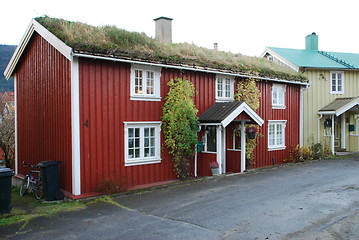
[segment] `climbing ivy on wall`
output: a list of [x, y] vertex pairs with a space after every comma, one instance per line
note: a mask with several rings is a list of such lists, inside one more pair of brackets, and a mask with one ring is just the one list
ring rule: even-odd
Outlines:
[[162, 127], [165, 139], [164, 144], [169, 150], [170, 155], [171, 153], [174, 166], [174, 170], [179, 178], [184, 179], [189, 176], [189, 164], [190, 158], [194, 156], [195, 151], [194, 147], [197, 142], [197, 133], [198, 119], [197, 115], [198, 111], [193, 101], [193, 97], [195, 93], [193, 84], [185, 78], [179, 78], [170, 80], [168, 84], [169, 88], [170, 88], [165, 100], [162, 119], [163, 123]]
[[[246, 79], [242, 79], [242, 80], [238, 82], [237, 89], [235, 96], [236, 101], [242, 101], [246, 102], [255, 112], [260, 106], [260, 99], [261, 93], [256, 84], [257, 80], [256, 80], [252, 78], [248, 78]], [[256, 148], [257, 144], [257, 138], [253, 139], [249, 139], [247, 136], [246, 141], [246, 159], [249, 159], [253, 165], [254, 155], [254, 149]], [[245, 127], [256, 127], [258, 131], [260, 126], [256, 125], [249, 125]], [[257, 134], [260, 136], [262, 135]]]

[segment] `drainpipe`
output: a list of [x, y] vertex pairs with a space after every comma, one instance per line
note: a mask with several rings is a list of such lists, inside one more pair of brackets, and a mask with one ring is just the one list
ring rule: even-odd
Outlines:
[[334, 123], [335, 119], [334, 115], [331, 115], [332, 122], [331, 135], [331, 142], [332, 154], [335, 154], [335, 149], [334, 149], [335, 147], [335, 143], [334, 145], [335, 141], [334, 131], [335, 133], [334, 128]]
[[194, 172], [194, 176], [197, 177], [197, 154], [198, 156], [197, 147], [197, 143], [195, 146], [195, 158], [194, 169], [195, 167]]
[[320, 123], [323, 116], [321, 113], [320, 116], [318, 120], [318, 143], [321, 143], [321, 126], [320, 128], [321, 124]]

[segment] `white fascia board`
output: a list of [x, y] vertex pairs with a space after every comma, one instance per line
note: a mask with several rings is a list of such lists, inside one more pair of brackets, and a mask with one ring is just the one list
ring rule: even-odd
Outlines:
[[261, 127], [264, 122], [264, 120], [252, 109], [244, 102], [243, 101], [241, 105], [237, 107], [237, 109], [232, 112], [228, 117], [221, 122], [222, 126], [225, 127], [229, 124], [238, 116], [244, 111], [246, 113]]
[[337, 113], [334, 111], [319, 111], [318, 114], [323, 115], [333, 115]]
[[338, 116], [344, 113], [349, 110], [353, 107], [357, 105], [359, 105], [359, 100], [357, 99], [353, 101], [342, 107], [335, 112], [336, 116]]
[[19, 44], [17, 47], [4, 72], [4, 76], [8, 79], [12, 76], [13, 72], [27, 45], [32, 36], [35, 31], [42, 37], [47, 41], [56, 49], [65, 56], [68, 60], [72, 61], [72, 48], [68, 46], [34, 19], [32, 19]]
[[279, 61], [286, 65], [292, 69], [297, 72], [299, 72], [299, 67], [294, 64], [281, 56], [281, 55], [278, 54], [274, 51], [267, 47], [263, 53], [262, 52], [261, 58], [265, 58], [264, 57], [267, 53], [274, 57], [275, 58]]

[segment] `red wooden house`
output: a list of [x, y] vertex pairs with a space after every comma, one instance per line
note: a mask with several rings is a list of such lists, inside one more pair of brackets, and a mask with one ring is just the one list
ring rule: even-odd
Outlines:
[[[240, 172], [246, 169], [244, 154], [245, 123], [261, 124], [260, 132], [265, 136], [258, 139], [258, 145], [255, 151], [255, 160], [251, 167], [256, 168], [282, 163], [294, 146], [299, 144], [301, 127], [301, 90], [308, 85], [301, 76], [292, 75], [266, 67], [260, 70], [247, 66], [243, 68], [244, 63], [228, 65], [195, 57], [179, 57], [175, 54], [156, 56], [145, 47], [139, 47], [132, 43], [125, 49], [113, 40], [112, 44], [96, 45], [101, 43], [100, 39], [91, 40], [91, 36], [68, 38], [64, 30], [83, 26], [89, 31], [102, 31], [106, 28], [98, 28], [79, 23], [45, 17], [32, 21], [5, 72], [6, 77], [15, 76], [17, 129], [16, 166], [16, 174], [26, 174], [20, 163], [24, 161], [34, 164], [49, 160], [60, 160], [61, 185], [63, 190], [73, 196], [80, 196], [99, 191], [100, 185], [111, 184], [120, 189], [129, 189], [176, 180], [172, 167], [171, 158], [166, 150], [162, 148], [161, 118], [164, 99], [168, 90], [167, 82], [173, 78], [184, 77], [193, 83], [197, 92], [194, 101], [199, 111], [200, 122], [199, 139], [204, 141], [204, 148], [193, 161], [193, 175], [204, 176], [211, 175], [209, 164], [213, 160], [220, 163], [221, 173]], [[258, 87], [261, 91], [261, 106], [256, 113], [246, 103], [233, 101], [237, 82], [247, 78], [254, 78], [258, 80]], [[150, 47], [169, 46], [173, 45], [146, 37]], [[171, 19], [163, 18], [155, 19], [158, 26], [170, 26]], [[266, 61], [252, 58], [260, 64], [271, 64]], [[143, 34], [137, 34], [134, 39], [143, 38]], [[214, 53], [220, 51], [206, 50]], [[81, 31], [72, 31], [76, 34]]]

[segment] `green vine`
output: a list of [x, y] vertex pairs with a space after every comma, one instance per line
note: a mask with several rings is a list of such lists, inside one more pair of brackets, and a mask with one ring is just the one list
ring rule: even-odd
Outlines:
[[[235, 96], [236, 101], [242, 101], [249, 105], [255, 112], [260, 106], [260, 99], [261, 93], [256, 84], [257, 80], [256, 80], [252, 78], [248, 78], [238, 82], [237, 89]], [[254, 157], [254, 149], [256, 148], [257, 144], [257, 140], [258, 138], [253, 139], [249, 139], [247, 136], [246, 141], [246, 159], [250, 159], [250, 160], [253, 165]], [[258, 131], [260, 126], [256, 125], [249, 125], [246, 127], [253, 127], [257, 128]], [[258, 134], [258, 136], [263, 136], [262, 134]]]
[[165, 100], [162, 119], [163, 123], [162, 127], [165, 139], [164, 144], [169, 150], [170, 155], [171, 153], [174, 166], [174, 170], [179, 178], [184, 179], [189, 176], [189, 159], [194, 156], [195, 151], [194, 147], [197, 142], [197, 130], [198, 120], [197, 113], [198, 111], [193, 101], [193, 97], [195, 92], [193, 84], [185, 78], [179, 78], [170, 80], [168, 84], [169, 88], [170, 88]]

